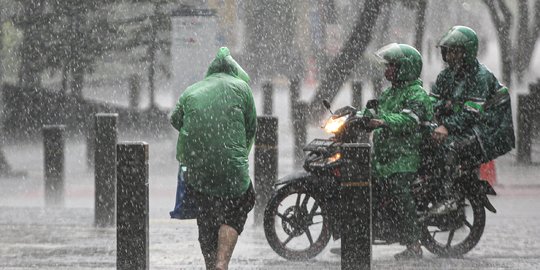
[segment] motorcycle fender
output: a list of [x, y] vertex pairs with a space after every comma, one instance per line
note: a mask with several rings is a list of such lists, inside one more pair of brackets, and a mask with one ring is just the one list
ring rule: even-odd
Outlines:
[[315, 177], [311, 174], [310, 173], [301, 171], [302, 172], [296, 172], [288, 175], [277, 180], [275, 184], [274, 183], [274, 187], [286, 184], [293, 183], [299, 183], [308, 181], [312, 181], [317, 177]]
[[489, 210], [490, 212], [494, 213], [498, 212], [497, 211], [494, 206], [493, 206], [489, 200], [489, 199], [486, 194], [482, 194], [481, 197], [482, 202], [485, 208]]
[[483, 180], [481, 181], [483, 190], [485, 194], [490, 195], [497, 195], [495, 190], [493, 188], [489, 183], [490, 182], [484, 181]]
[[476, 181], [471, 183], [476, 183], [475, 185], [471, 186], [472, 188], [470, 191], [472, 196], [478, 196], [478, 197], [482, 202], [485, 208], [489, 210], [491, 212], [496, 213], [496, 209], [495, 208], [491, 203], [488, 198], [487, 195], [496, 195], [496, 193], [492, 186], [486, 181]]

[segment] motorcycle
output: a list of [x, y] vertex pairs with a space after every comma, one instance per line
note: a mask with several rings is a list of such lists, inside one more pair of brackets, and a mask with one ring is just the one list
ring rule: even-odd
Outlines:
[[[291, 174], [279, 179], [274, 185], [274, 192], [266, 206], [264, 214], [264, 232], [269, 245], [278, 255], [289, 260], [301, 261], [313, 258], [325, 249], [331, 238], [338, 240], [341, 236], [340, 229], [341, 225], [339, 199], [339, 190], [340, 180], [350, 176], [347, 172], [358, 170], [369, 170], [369, 166], [358, 168], [359, 164], [365, 163], [366, 154], [359, 153], [358, 149], [365, 145], [359, 141], [372, 131], [368, 125], [370, 118], [357, 115], [357, 109], [350, 106], [343, 107], [332, 113], [329, 102], [323, 101], [324, 105], [332, 114], [324, 126], [325, 131], [335, 135], [328, 139], [315, 139], [304, 147], [305, 154], [304, 171]], [[480, 181], [478, 170], [467, 169], [460, 172], [460, 176], [453, 183], [459, 197], [457, 210], [442, 215], [432, 216], [428, 214], [430, 209], [436, 202], [434, 195], [438, 187], [431, 185], [429, 172], [420, 175], [412, 185], [412, 193], [416, 203], [418, 222], [421, 228], [421, 243], [427, 250], [441, 257], [459, 257], [468, 252], [478, 243], [484, 231], [486, 215], [485, 208], [494, 213], [497, 212], [486, 195], [497, 195], [487, 181]], [[384, 206], [390, 202], [383, 198], [378, 205], [372, 205], [372, 245], [390, 244], [399, 242], [399, 235], [394, 234], [388, 223], [388, 215]], [[366, 106], [367, 110], [377, 110], [377, 100], [370, 100]]]

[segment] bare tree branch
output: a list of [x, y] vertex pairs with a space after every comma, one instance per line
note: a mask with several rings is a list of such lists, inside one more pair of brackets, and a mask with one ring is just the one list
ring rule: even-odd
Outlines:
[[535, 13], [534, 19], [531, 36], [531, 38], [535, 41], [539, 38], [540, 32], [540, 0], [538, 0], [535, 2], [534, 15]]
[[349, 38], [339, 53], [329, 64], [323, 73], [321, 84], [317, 89], [314, 97], [310, 104], [310, 117], [313, 122], [324, 113], [325, 109], [321, 102], [324, 98], [331, 102], [335, 97], [340, 88], [349, 76], [358, 60], [362, 55], [372, 38], [372, 31], [376, 23], [377, 18], [379, 15], [381, 6], [383, 1], [373, 0], [366, 0], [362, 12], [361, 12]]
[[505, 20], [503, 21], [506, 23], [512, 22], [512, 18], [513, 16], [510, 10], [506, 4], [503, 0], [498, 0], [498, 4], [499, 8], [501, 11]]

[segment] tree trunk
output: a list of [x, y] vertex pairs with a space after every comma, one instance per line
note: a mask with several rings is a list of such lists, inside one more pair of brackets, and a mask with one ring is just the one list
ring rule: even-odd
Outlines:
[[149, 95], [149, 109], [152, 110], [156, 108], [155, 103], [155, 82], [156, 66], [157, 58], [156, 60], [157, 42], [157, 35], [158, 19], [159, 14], [158, 14], [160, 7], [157, 2], [154, 6], [154, 12], [151, 18], [151, 24], [150, 41], [147, 50], [148, 59], [149, 63], [148, 70]]
[[41, 85], [41, 72], [42, 68], [40, 62], [41, 50], [40, 45], [41, 41], [41, 30], [42, 26], [38, 22], [42, 16], [43, 8], [43, 0], [25, 1], [23, 6], [25, 17], [24, 15], [23, 37], [20, 54], [21, 54], [21, 62], [18, 77], [18, 83], [21, 88], [39, 88]]
[[[3, 26], [3, 22], [2, 18], [0, 18], [0, 54], [3, 50], [3, 45], [4, 35]], [[0, 65], [0, 88], [3, 83], [3, 79], [4, 69], [3, 65]], [[4, 62], [4, 59], [0, 58], [0, 63]], [[1, 94], [0, 97], [1, 99]], [[0, 15], [1, 16], [1, 13]]]
[[71, 73], [71, 81], [69, 85], [72, 95], [79, 99], [83, 99], [83, 95], [82, 91], [84, 86], [84, 80], [86, 69], [86, 65], [83, 54], [83, 47], [88, 45], [82, 29], [83, 25], [86, 20], [84, 13], [79, 7], [76, 7], [71, 10], [70, 23], [70, 30], [72, 31], [71, 35], [74, 39], [69, 42], [70, 52], [68, 60], [68, 69]]
[[61, 82], [62, 92], [64, 95], [67, 94], [68, 90], [68, 84], [69, 76], [68, 71], [69, 73], [68, 63], [64, 63], [62, 67], [62, 77]]
[[518, 30], [517, 37], [518, 41], [521, 41], [521, 46], [516, 44], [515, 51], [515, 55], [514, 60], [518, 81], [521, 81], [522, 76], [525, 69], [526, 62], [524, 58], [524, 54], [530, 44], [529, 41], [529, 23], [528, 0], [519, 0], [518, 7], [519, 14], [518, 25]]
[[357, 61], [362, 55], [371, 40], [372, 35], [372, 31], [376, 23], [380, 10], [381, 5], [383, 1], [373, 0], [366, 0], [364, 7], [355, 25], [349, 38], [339, 53], [329, 64], [323, 73], [320, 85], [317, 89], [314, 98], [309, 105], [311, 121], [315, 121], [324, 113], [325, 109], [321, 100], [326, 99], [331, 102], [335, 97], [343, 84], [351, 73]]
[[420, 52], [422, 52], [423, 39], [425, 30], [425, 15], [427, 7], [427, 0], [419, 0], [417, 4], [417, 14], [415, 28], [416, 31], [415, 36], [415, 43], [414, 45], [416, 49]]
[[70, 85], [72, 93], [76, 98], [83, 99], [83, 95], [82, 90], [84, 85], [85, 69], [80, 63], [73, 70], [72, 77], [72, 81]]
[[[512, 24], [512, 15], [507, 5], [501, 0], [483, 0], [483, 1], [489, 9], [490, 15], [495, 26], [498, 40], [501, 57], [502, 69], [502, 82], [508, 86], [512, 85], [511, 84], [512, 66], [512, 44], [510, 38], [510, 31]], [[497, 8], [498, 7], [503, 16], [500, 18]]]
[[528, 70], [537, 39], [538, 39], [540, 31], [540, 0], [535, 0], [534, 11], [534, 16], [532, 24], [529, 26], [528, 0], [519, 0], [519, 19], [517, 39], [519, 43], [515, 47], [514, 60], [517, 78], [520, 83], [523, 79], [524, 73]]

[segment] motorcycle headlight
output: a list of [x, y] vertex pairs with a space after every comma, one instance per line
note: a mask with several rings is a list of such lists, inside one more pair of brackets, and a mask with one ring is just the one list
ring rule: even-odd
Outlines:
[[350, 115], [346, 115], [339, 117], [335, 118], [331, 117], [326, 123], [324, 127], [324, 130], [329, 133], [337, 133], [345, 123], [349, 116]]
[[331, 156], [326, 159], [327, 164], [333, 163], [339, 160], [340, 158], [341, 160], [341, 153], [338, 152]]

